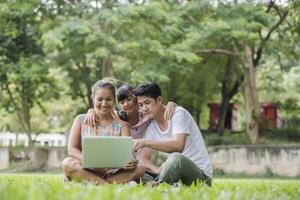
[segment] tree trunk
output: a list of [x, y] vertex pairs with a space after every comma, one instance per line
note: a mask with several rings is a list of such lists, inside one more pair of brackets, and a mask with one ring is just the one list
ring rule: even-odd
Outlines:
[[251, 50], [249, 46], [246, 45], [244, 48], [244, 85], [244, 98], [246, 109], [246, 130], [249, 137], [252, 143], [257, 143], [259, 131], [259, 104], [255, 80], [255, 74], [253, 62], [253, 55]]
[[[177, 72], [175, 71], [171, 71], [170, 73], [171, 81], [168, 87], [168, 92], [169, 100], [170, 100], [176, 103], [178, 101], [177, 94], [178, 81], [177, 77]], [[166, 103], [168, 102], [163, 102]]]
[[82, 71], [83, 73], [83, 81], [86, 88], [86, 98], [88, 103], [87, 108], [88, 109], [93, 107], [93, 103], [91, 95], [92, 95], [92, 89], [93, 83], [91, 81], [90, 75], [90, 71], [88, 67], [87, 67], [85, 63]]
[[224, 100], [222, 96], [221, 106], [220, 104], [219, 112], [217, 128], [217, 130], [216, 130], [219, 135], [222, 135], [225, 130], [225, 120], [228, 110], [229, 104], [229, 100], [226, 98], [224, 98]]
[[195, 116], [196, 122], [199, 127], [200, 128], [202, 128], [198, 125], [200, 124], [201, 110], [198, 111], [198, 108], [195, 113]]
[[[19, 107], [16, 102], [12, 93], [12, 92], [9, 87], [8, 83], [6, 83], [6, 89], [9, 95], [11, 102], [12, 102], [19, 120], [20, 123], [27, 135], [28, 139], [28, 143], [29, 147], [33, 147], [33, 143], [31, 135], [30, 117], [30, 109], [24, 109], [25, 103], [26, 102], [22, 102], [22, 108]], [[22, 91], [17, 91], [23, 100], [26, 101], [26, 97], [22, 97], [25, 95], [22, 95]], [[28, 113], [24, 114], [24, 110], [28, 110]], [[24, 116], [28, 116], [27, 120], [25, 119], [26, 117]]]
[[30, 119], [30, 104], [28, 98], [27, 90], [29, 86], [30, 83], [27, 84], [25, 83], [21, 85], [22, 89], [21, 88], [21, 93], [20, 95], [22, 100], [21, 105], [22, 120], [23, 120], [25, 126], [24, 127], [26, 133], [28, 138], [28, 143], [29, 147], [33, 147], [33, 141], [31, 135], [32, 133]]
[[112, 74], [112, 62], [111, 55], [109, 55], [109, 56], [103, 59], [102, 64], [102, 71], [101, 69], [102, 74], [102, 78], [111, 76]]
[[228, 87], [230, 83], [229, 82], [231, 72], [232, 64], [232, 58], [230, 57], [228, 57], [228, 59], [227, 63], [225, 67], [224, 75], [222, 79], [221, 94], [221, 104], [219, 110], [218, 122], [217, 127], [217, 133], [220, 135], [224, 132], [225, 128], [225, 119], [229, 108], [230, 94], [230, 88]]
[[30, 110], [26, 111], [23, 111], [23, 114], [24, 122], [27, 128], [25, 129], [28, 139], [28, 143], [29, 147], [33, 147], [33, 141], [31, 136], [32, 130], [31, 131], [30, 116]]

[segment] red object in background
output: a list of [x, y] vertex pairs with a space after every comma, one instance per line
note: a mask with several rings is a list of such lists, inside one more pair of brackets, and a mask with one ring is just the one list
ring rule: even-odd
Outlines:
[[217, 118], [219, 118], [219, 114], [220, 104], [215, 103], [211, 103], [209, 104], [208, 105], [208, 106], [210, 110], [210, 129], [212, 130], [216, 130], [219, 119]]
[[260, 127], [263, 129], [273, 129], [277, 128], [278, 109], [278, 108], [275, 104], [271, 103], [261, 103], [260, 106], [260, 116], [261, 120]]
[[[237, 113], [238, 107], [236, 104], [230, 103], [229, 105], [229, 109], [226, 116], [225, 121], [225, 128], [226, 128], [232, 131], [237, 131]], [[210, 110], [210, 129], [212, 130], [216, 130], [219, 119], [220, 104], [218, 103], [209, 103], [208, 106]]]
[[[278, 126], [278, 106], [272, 103], [261, 103], [260, 106], [260, 129], [276, 129]], [[229, 109], [227, 113], [227, 115], [225, 119], [225, 128], [226, 128], [232, 131], [238, 131], [237, 128], [237, 116], [238, 106], [235, 104], [231, 103], [230, 105], [229, 103]], [[220, 104], [218, 103], [209, 103], [208, 106], [210, 110], [210, 119], [209, 121], [211, 130], [216, 130], [219, 119]]]

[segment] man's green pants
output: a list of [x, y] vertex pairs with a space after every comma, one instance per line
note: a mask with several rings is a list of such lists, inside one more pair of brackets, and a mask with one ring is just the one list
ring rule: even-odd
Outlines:
[[186, 185], [190, 185], [194, 182], [195, 183], [199, 181], [201, 181], [205, 183], [209, 186], [211, 186], [212, 180], [209, 176], [205, 175], [203, 171], [193, 162], [190, 159], [179, 153], [172, 153], [163, 164], [161, 172], [157, 178], [158, 182], [165, 182], [170, 184], [175, 183], [180, 181], [184, 184]]

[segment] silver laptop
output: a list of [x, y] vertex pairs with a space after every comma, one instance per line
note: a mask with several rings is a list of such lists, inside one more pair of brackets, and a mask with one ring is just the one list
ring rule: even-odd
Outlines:
[[105, 136], [83, 136], [82, 146], [83, 162], [83, 168], [122, 168], [126, 162], [133, 158], [132, 151], [133, 141], [132, 137], [127, 137]]

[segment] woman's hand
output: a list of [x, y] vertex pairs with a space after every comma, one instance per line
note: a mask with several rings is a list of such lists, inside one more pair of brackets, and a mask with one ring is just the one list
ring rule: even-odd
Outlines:
[[166, 109], [164, 113], [164, 117], [166, 120], [170, 120], [172, 117], [175, 111], [175, 109], [177, 105], [176, 103], [172, 102], [168, 102], [167, 107], [166, 105]]
[[94, 109], [89, 109], [87, 113], [86, 120], [85, 118], [84, 124], [90, 127], [96, 126], [98, 121], [98, 117], [95, 112]]
[[131, 159], [133, 160], [130, 160], [127, 162], [125, 164], [123, 168], [123, 169], [128, 170], [132, 170], [136, 168], [138, 163], [138, 160], [137, 160]]

